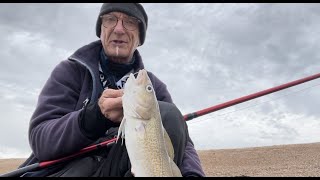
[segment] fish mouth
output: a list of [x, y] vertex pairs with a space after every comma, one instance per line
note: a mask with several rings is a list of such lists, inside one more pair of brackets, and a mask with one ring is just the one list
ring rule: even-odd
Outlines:
[[137, 77], [135, 79], [137, 84], [147, 84], [145, 83], [149, 80], [148, 79], [147, 73], [145, 69], [141, 69], [143, 70], [139, 70]]

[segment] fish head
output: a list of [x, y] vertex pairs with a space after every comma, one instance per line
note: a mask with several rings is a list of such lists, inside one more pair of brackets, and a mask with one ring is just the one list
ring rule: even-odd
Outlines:
[[158, 108], [158, 104], [153, 86], [149, 77], [146, 70], [144, 69], [143, 69], [138, 72], [136, 79], [135, 76], [131, 73], [128, 78], [124, 88], [124, 94], [122, 99], [123, 103], [123, 105], [127, 111], [126, 110], [127, 115], [141, 119], [146, 119], [146, 120], [151, 118], [153, 110], [157, 110], [154, 108]]

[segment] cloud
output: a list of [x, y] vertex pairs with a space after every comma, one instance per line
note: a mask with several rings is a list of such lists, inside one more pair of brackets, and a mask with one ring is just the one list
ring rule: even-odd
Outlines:
[[253, 108], [244, 109], [240, 110], [236, 108], [233, 110], [224, 110], [200, 117], [193, 121], [188, 122], [190, 136], [191, 135], [195, 142], [195, 147], [198, 149], [221, 149], [236, 148], [253, 147], [286, 144], [294, 144], [316, 142], [318, 141], [318, 134], [319, 122], [312, 116], [308, 116], [302, 113], [293, 113], [280, 103], [273, 103], [268, 104], [273, 110], [268, 113], [262, 112], [264, 111], [263, 106], [257, 106]]
[[0, 124], [1, 130], [0, 143], [1, 141], [0, 152], [0, 158], [26, 157], [26, 153], [27, 154], [31, 152], [28, 141], [27, 130], [28, 132], [29, 118], [31, 117], [31, 113], [35, 107], [37, 96], [39, 92], [35, 90], [31, 90], [14, 84], [8, 84], [0, 81], [0, 99], [1, 97], [0, 106], [2, 118]]
[[2, 77], [4, 81], [16, 83], [22, 86], [32, 86], [36, 85], [39, 86], [43, 86], [44, 82], [45, 82], [54, 66], [60, 61], [66, 58], [70, 53], [63, 49], [53, 48], [50, 41], [41, 35], [37, 34], [33, 34], [29, 32], [23, 31], [16, 31], [7, 34], [6, 38], [2, 39], [6, 43], [1, 46], [0, 56], [3, 57], [1, 62], [3, 69], [0, 73], [0, 77]]

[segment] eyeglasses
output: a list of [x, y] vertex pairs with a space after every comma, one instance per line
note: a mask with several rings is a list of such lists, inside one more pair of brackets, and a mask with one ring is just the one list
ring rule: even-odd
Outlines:
[[[122, 18], [122, 24], [125, 29], [132, 31], [137, 29], [138, 27], [138, 25], [141, 21], [139, 19], [132, 17]], [[118, 22], [119, 18], [113, 15], [109, 14], [107, 15], [100, 16], [100, 17], [102, 20], [102, 25], [106, 28], [111, 28], [115, 27]]]

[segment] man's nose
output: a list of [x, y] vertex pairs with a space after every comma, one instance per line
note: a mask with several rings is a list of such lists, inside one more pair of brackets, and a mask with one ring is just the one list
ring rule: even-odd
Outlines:
[[117, 22], [116, 26], [114, 28], [114, 32], [119, 33], [124, 33], [125, 31], [123, 24], [123, 21], [119, 19]]

